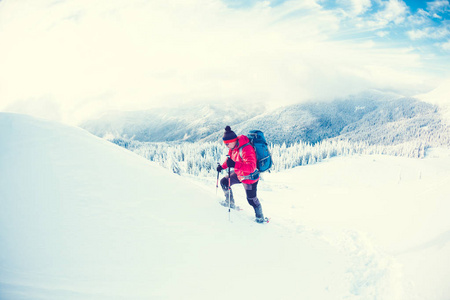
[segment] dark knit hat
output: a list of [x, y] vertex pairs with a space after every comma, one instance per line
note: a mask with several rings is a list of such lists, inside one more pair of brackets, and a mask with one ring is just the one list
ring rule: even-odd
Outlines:
[[231, 143], [238, 140], [238, 138], [236, 134], [232, 131], [230, 126], [226, 126], [224, 135], [223, 136], [223, 140], [225, 144]]

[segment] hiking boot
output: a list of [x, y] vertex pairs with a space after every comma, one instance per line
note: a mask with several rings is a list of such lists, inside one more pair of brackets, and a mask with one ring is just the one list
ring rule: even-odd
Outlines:
[[256, 207], [254, 207], [255, 213], [255, 221], [259, 223], [263, 223], [265, 220], [262, 210], [262, 206], [260, 205]]
[[227, 200], [221, 201], [220, 204], [225, 207], [229, 207], [233, 209], [237, 208], [236, 207], [234, 202], [231, 202], [231, 204], [229, 204], [228, 198]]
[[230, 207], [234, 209], [235, 207], [235, 203], [233, 195], [232, 190], [224, 190], [225, 200], [219, 203], [222, 205], [226, 207], [229, 207], [229, 202], [231, 202], [231, 206]]

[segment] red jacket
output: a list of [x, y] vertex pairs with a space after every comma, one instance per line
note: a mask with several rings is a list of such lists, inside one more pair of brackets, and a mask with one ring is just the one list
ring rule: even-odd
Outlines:
[[[244, 135], [238, 136], [238, 141], [235, 148], [229, 150], [228, 154], [233, 161], [235, 161], [235, 165], [234, 170], [237, 175], [239, 180], [243, 183], [250, 184], [257, 182], [259, 178], [255, 180], [243, 179], [244, 176], [247, 176], [254, 172], [257, 168], [257, 161], [256, 154], [254, 149], [251, 145], [245, 146], [242, 150], [242, 157], [241, 157], [239, 149], [242, 145], [249, 143], [248, 137]], [[226, 161], [222, 164], [222, 168], [226, 169], [228, 167]]]

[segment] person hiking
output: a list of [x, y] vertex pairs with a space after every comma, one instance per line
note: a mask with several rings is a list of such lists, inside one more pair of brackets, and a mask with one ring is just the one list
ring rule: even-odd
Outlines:
[[218, 164], [217, 171], [220, 172], [229, 167], [234, 169], [228, 176], [228, 174], [220, 180], [220, 183], [225, 195], [226, 200], [220, 203], [224, 206], [234, 208], [235, 208], [235, 203], [232, 191], [229, 187], [229, 181], [231, 186], [233, 185], [242, 183], [246, 193], [248, 203], [254, 208], [255, 214], [255, 221], [259, 223], [264, 223], [264, 218], [261, 204], [257, 196], [257, 187], [259, 180], [259, 173], [257, 169], [257, 160], [255, 151], [253, 147], [249, 142], [249, 138], [247, 136], [243, 135], [238, 136], [232, 131], [230, 126], [226, 126], [224, 135], [223, 136], [223, 141], [229, 150], [227, 159], [222, 165]]

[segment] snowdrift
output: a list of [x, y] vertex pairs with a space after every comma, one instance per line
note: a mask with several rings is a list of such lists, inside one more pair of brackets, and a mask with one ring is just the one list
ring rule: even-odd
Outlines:
[[[218, 205], [214, 194], [131, 153], [81, 130], [20, 115], [1, 113], [0, 118], [0, 138], [2, 145], [0, 152], [0, 299], [231, 299], [274, 299], [283, 295], [294, 299], [299, 294], [314, 298], [327, 298], [326, 287], [335, 281], [336, 270], [344, 271], [342, 257], [325, 242], [287, 239], [280, 235], [275, 228], [253, 223], [250, 215], [233, 215], [232, 222], [228, 222], [228, 211]], [[330, 261], [330, 255], [337, 257]]]
[[230, 223], [227, 210], [218, 205], [215, 193], [215, 178], [188, 178], [178, 176], [130, 152], [79, 129], [20, 115], [0, 113], [0, 299], [334, 299], [445, 300], [449, 297], [450, 257], [450, 202], [450, 157], [448, 149], [432, 149], [423, 160], [381, 156], [359, 156], [331, 159], [320, 164], [296, 168], [285, 172], [266, 174], [259, 187], [259, 193], [265, 214], [272, 217], [271, 224], [254, 224], [252, 208], [246, 205], [243, 190], [237, 187], [235, 191], [236, 201], [245, 211], [232, 212]]

